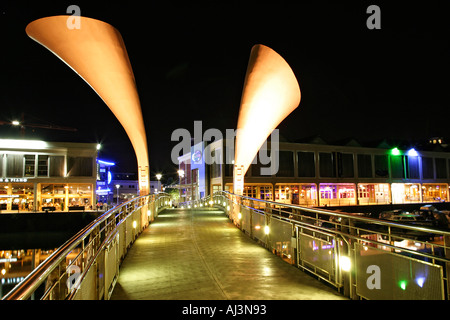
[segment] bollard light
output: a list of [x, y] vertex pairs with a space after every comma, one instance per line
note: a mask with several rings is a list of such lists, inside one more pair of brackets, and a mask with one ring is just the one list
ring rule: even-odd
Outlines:
[[398, 285], [399, 283], [399, 285], [402, 290], [406, 290], [407, 285], [407, 281], [406, 280], [403, 280], [399, 281]]
[[135, 221], [134, 220], [132, 226], [133, 224], [133, 228], [136, 228], [137, 226], [137, 222]]
[[421, 288], [423, 287], [425, 281], [425, 277], [417, 277], [416, 280], [417, 285]]
[[264, 228], [264, 232], [267, 236], [270, 232], [270, 230], [269, 226], [266, 225]]
[[351, 269], [351, 261], [349, 257], [345, 256], [340, 256], [339, 260], [340, 266], [342, 271], [349, 272]]

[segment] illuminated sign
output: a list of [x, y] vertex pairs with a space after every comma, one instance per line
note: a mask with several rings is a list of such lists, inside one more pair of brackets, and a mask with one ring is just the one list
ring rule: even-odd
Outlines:
[[0, 182], [27, 182], [27, 178], [0, 178]]
[[202, 152], [199, 150], [198, 150], [194, 152], [192, 156], [192, 160], [197, 163], [201, 161], [202, 157]]

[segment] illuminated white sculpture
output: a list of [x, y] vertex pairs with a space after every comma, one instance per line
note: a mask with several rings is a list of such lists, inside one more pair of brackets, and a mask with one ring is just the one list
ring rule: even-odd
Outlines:
[[241, 101], [237, 127], [235, 154], [234, 185], [234, 193], [242, 195], [244, 183], [244, 176], [254, 158], [265, 141], [276, 127], [299, 105], [301, 96], [299, 85], [293, 71], [284, 59], [272, 49], [263, 45], [256, 45], [252, 48], [248, 66]]
[[136, 154], [139, 173], [139, 183], [141, 195], [149, 193], [149, 165], [146, 134], [134, 76], [127, 52], [121, 35], [113, 26], [101, 21], [84, 17], [77, 17], [78, 21], [77, 27], [73, 27], [68, 23], [72, 16], [52, 16], [33, 21], [25, 28], [28, 36], [48, 49], [63, 61], [91, 86], [111, 110], [124, 128], [132, 144]]

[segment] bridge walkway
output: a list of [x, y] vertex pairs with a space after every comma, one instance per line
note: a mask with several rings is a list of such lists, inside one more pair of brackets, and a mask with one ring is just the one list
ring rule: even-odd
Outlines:
[[255, 242], [233, 225], [222, 211], [209, 209], [194, 210], [190, 209], [165, 209], [158, 217], [137, 239], [128, 252], [121, 266], [119, 277], [110, 300], [317, 300], [347, 299], [333, 288], [328, 286], [297, 268], [285, 262]]

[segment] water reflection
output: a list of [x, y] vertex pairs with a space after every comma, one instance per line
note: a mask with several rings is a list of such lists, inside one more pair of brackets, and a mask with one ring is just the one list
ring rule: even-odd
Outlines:
[[56, 250], [56, 248], [51, 249], [30, 249], [8, 250], [4, 250], [0, 251], [0, 299], [11, 290], [31, 272], [35, 268]]

